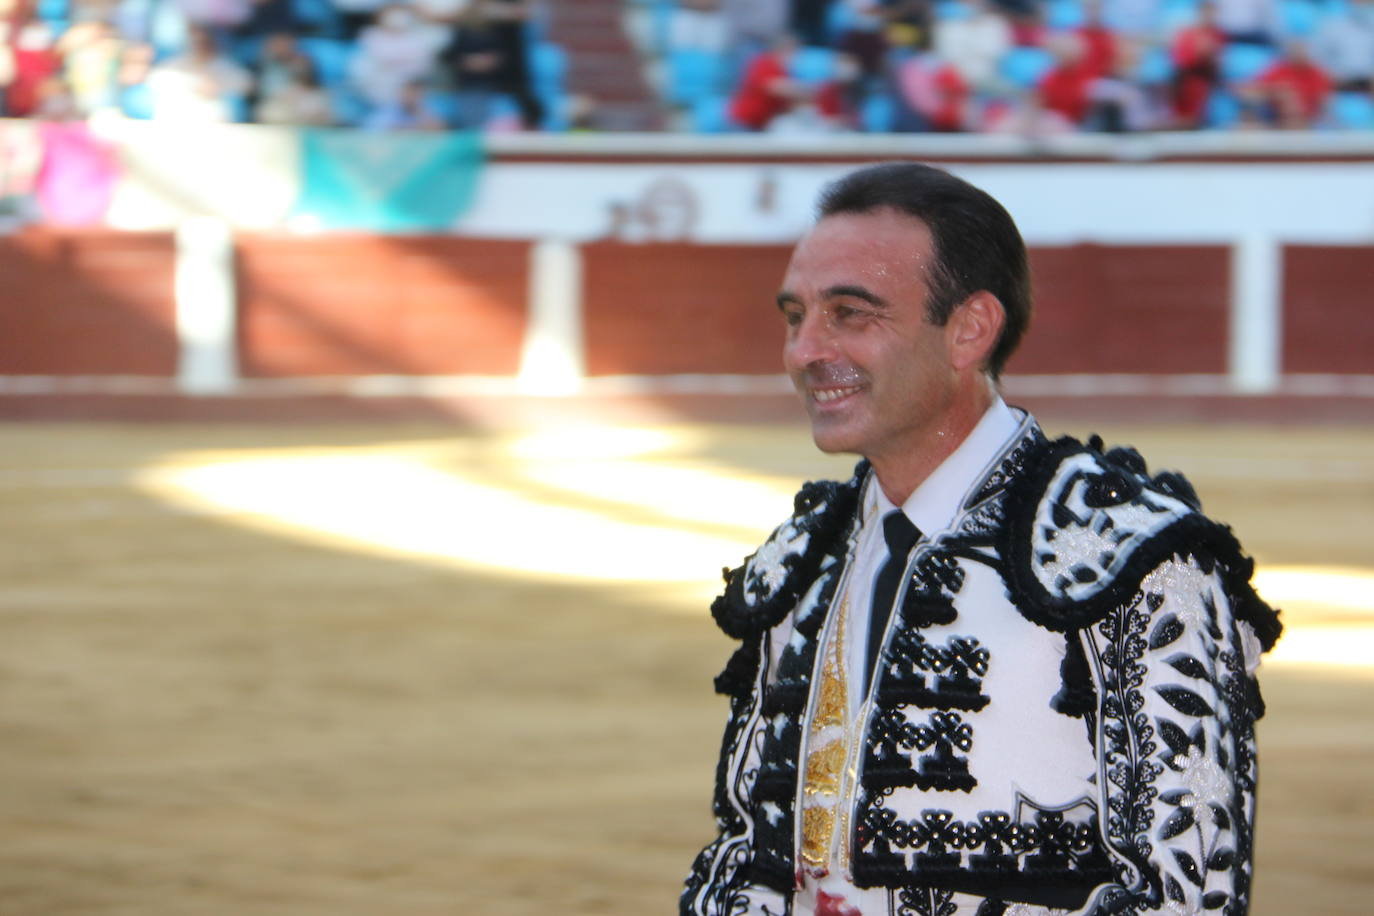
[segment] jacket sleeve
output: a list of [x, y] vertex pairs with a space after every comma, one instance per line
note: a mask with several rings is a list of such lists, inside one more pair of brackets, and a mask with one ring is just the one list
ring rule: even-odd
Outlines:
[[1191, 914], [1247, 912], [1251, 876], [1256, 778], [1254, 723], [1264, 712], [1254, 677], [1262, 646], [1248, 622], [1237, 618], [1221, 567], [1190, 557], [1171, 557], [1146, 575], [1135, 595], [1079, 634], [1097, 694], [1092, 722], [1102, 831], [1120, 881], [1097, 891], [1085, 913]]
[[784, 916], [788, 905], [780, 894], [752, 882], [749, 876], [754, 840], [754, 823], [747, 790], [758, 769], [758, 730], [761, 724], [761, 680], [767, 676], [772, 636], [771, 631], [742, 644], [716, 682], [717, 691], [730, 696], [730, 714], [725, 729], [717, 770], [713, 807], [717, 835], [696, 857], [680, 898], [680, 916]]

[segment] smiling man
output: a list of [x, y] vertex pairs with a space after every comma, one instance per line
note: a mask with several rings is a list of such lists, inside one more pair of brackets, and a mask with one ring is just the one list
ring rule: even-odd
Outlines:
[[684, 914], [832, 914], [836, 916], [977, 916], [1136, 913], [1245, 913], [1249, 902], [1256, 765], [1253, 723], [1264, 711], [1254, 677], [1260, 654], [1277, 640], [1281, 624], [1249, 586], [1250, 565], [1228, 529], [1203, 517], [1192, 488], [1176, 473], [1150, 475], [1136, 452], [1045, 437], [1031, 416], [1002, 402], [996, 380], [1029, 324], [1030, 292], [1025, 248], [1011, 217], [992, 197], [944, 171], [896, 162], [858, 170], [825, 190], [817, 224], [796, 248], [776, 300], [785, 323], [784, 364], [807, 408], [818, 448], [863, 456], [851, 481], [804, 486], [791, 517], [727, 581], [712, 615], [740, 645], [715, 685], [731, 702], [713, 804], [719, 834], [698, 856], [680, 901]]

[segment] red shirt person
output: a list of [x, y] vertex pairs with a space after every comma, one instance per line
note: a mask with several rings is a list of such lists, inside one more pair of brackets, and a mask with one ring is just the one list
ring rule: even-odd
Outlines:
[[1247, 95], [1259, 98], [1265, 105], [1266, 120], [1284, 129], [1308, 129], [1321, 117], [1333, 89], [1332, 80], [1326, 72], [1312, 62], [1305, 44], [1294, 40], [1285, 48], [1286, 54], [1267, 69], [1247, 88]]

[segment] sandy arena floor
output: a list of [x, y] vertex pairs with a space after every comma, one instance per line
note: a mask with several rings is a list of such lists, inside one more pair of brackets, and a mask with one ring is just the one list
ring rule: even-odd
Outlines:
[[[673, 912], [680, 879], [709, 832], [708, 800], [724, 707], [708, 685], [731, 648], [705, 612], [721, 566], [736, 563], [788, 508], [797, 481], [846, 473], [851, 461], [817, 455], [800, 427], [661, 427], [484, 434], [443, 428], [13, 424], [0, 426], [0, 509], [8, 535], [0, 563], [0, 913], [26, 916], [206, 914], [590, 914], [630, 916]], [[1266, 668], [1256, 916], [1368, 915], [1374, 894], [1374, 601], [1374, 434], [1365, 429], [1144, 427], [1129, 434], [1157, 466], [1186, 469], [1213, 515], [1230, 521], [1266, 570], [1261, 590], [1286, 609], [1290, 633]]]

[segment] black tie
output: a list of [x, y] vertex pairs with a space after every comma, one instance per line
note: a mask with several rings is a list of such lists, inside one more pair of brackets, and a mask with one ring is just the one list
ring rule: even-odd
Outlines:
[[883, 529], [889, 555], [877, 577], [872, 598], [864, 683], [865, 695], [871, 683], [876, 663], [911, 549], [920, 537], [920, 531], [909, 519], [904, 512], [899, 509], [890, 512], [883, 518]]

